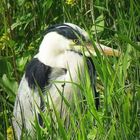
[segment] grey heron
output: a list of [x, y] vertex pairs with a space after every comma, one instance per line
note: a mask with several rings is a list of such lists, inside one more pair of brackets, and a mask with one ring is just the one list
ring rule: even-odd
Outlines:
[[[26, 68], [25, 72], [20, 83], [14, 107], [13, 115], [14, 113], [13, 121], [13, 125], [18, 139], [20, 139], [23, 127], [29, 132], [32, 133], [33, 131], [33, 127], [32, 123], [33, 123], [35, 119], [35, 115], [37, 114], [38, 120], [39, 122], [38, 107], [42, 108], [41, 107], [42, 102], [38, 89], [39, 86], [44, 96], [47, 94], [46, 90], [48, 91], [55, 106], [58, 112], [61, 108], [61, 98], [62, 98], [58, 92], [58, 88], [61, 93], [63, 89], [63, 95], [67, 101], [71, 104], [72, 102], [73, 94], [75, 94], [72, 84], [66, 82], [64, 86], [61, 85], [66, 81], [72, 81], [78, 84], [79, 80], [78, 75], [79, 68], [82, 75], [84, 75], [84, 62], [83, 57], [90, 57], [91, 54], [95, 54], [94, 48], [89, 43], [89, 37], [86, 31], [78, 26], [74, 24], [70, 23], [65, 23], [63, 24], [55, 25], [48, 28], [44, 37], [39, 47], [39, 51], [38, 52], [29, 63]], [[101, 52], [103, 51], [109, 55], [113, 55], [114, 53], [117, 55], [117, 51], [110, 48], [107, 48], [101, 44], [101, 48], [97, 45], [98, 50]], [[95, 74], [95, 70], [94, 65], [91, 59], [87, 59], [87, 63], [89, 70], [89, 74]], [[94, 81], [91, 77], [91, 81], [93, 81], [93, 90], [96, 95], [96, 90]], [[67, 111], [65, 107], [63, 109], [63, 117], [65, 117]], [[54, 83], [56, 84], [51, 83], [52, 80], [57, 81], [62, 81], [59, 83]], [[98, 107], [99, 102], [97, 100], [96, 107]], [[83, 54], [83, 49], [84, 51], [85, 54]]]

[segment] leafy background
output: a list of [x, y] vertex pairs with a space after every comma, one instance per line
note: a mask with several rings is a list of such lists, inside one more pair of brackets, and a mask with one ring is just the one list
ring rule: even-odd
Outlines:
[[[0, 139], [6, 139], [8, 129], [11, 125], [12, 112], [15, 98], [20, 80], [24, 72], [25, 67], [28, 61], [37, 53], [39, 45], [43, 37], [43, 33], [49, 25], [67, 22], [74, 23], [86, 29], [94, 40], [111, 47], [116, 48], [122, 52], [119, 58], [108, 58], [104, 56], [96, 55], [100, 57], [93, 58], [98, 75], [98, 89], [101, 99], [101, 106], [99, 110], [91, 109], [93, 106], [87, 96], [87, 101], [91, 112], [85, 112], [83, 119], [79, 124], [78, 130], [76, 129], [77, 125], [72, 125], [71, 130], [65, 131], [61, 126], [59, 130], [64, 130], [56, 133], [59, 139], [101, 139], [117, 139], [126, 140], [124, 139], [136, 140], [140, 139], [140, 51], [140, 2], [136, 0], [106, 0], [102, 1], [98, 0], [26, 0], [1, 0], [0, 5], [0, 81]], [[92, 128], [91, 124], [93, 119], [97, 121]], [[41, 135], [37, 134], [37, 139], [42, 139]], [[79, 113], [77, 120], [81, 118]], [[70, 137], [74, 133], [73, 138]], [[75, 131], [72, 131], [73, 127]]]

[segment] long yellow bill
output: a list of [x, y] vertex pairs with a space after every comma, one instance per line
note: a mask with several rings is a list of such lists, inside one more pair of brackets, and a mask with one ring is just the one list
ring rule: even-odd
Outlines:
[[[97, 48], [100, 53], [105, 55], [108, 56], [114, 56], [118, 57], [120, 55], [120, 51], [117, 50], [106, 46], [101, 44], [95, 43], [96, 48]], [[87, 47], [87, 51], [84, 50], [84, 52], [88, 55], [90, 52], [92, 55], [96, 55], [96, 52], [93, 46], [94, 45], [89, 44], [85, 47]]]
[[[68, 49], [69, 50], [74, 50], [78, 52], [84, 53], [86, 56], [90, 57], [92, 55], [96, 56], [96, 51], [91, 43], [80, 45], [76, 45], [76, 44], [72, 42]], [[96, 48], [97, 48], [100, 53], [105, 55], [108, 56], [116, 56], [117, 57], [121, 54], [120, 51], [117, 50], [106, 46], [101, 44], [95, 43]]]

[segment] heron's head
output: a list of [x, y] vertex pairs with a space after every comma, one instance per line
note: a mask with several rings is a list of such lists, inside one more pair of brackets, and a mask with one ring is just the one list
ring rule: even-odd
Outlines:
[[[87, 32], [83, 29], [74, 24], [68, 23], [63, 23], [65, 24], [60, 24], [52, 26], [47, 29], [46, 34], [40, 46], [39, 53], [43, 56], [51, 56], [55, 57], [64, 53], [68, 51], [73, 51], [76, 53], [86, 53], [84, 54], [88, 56], [91, 54], [95, 55], [94, 47], [93, 46], [90, 40]], [[116, 50], [114, 50], [111, 48], [106, 48], [105, 46], [96, 44], [99, 51], [103, 51], [108, 55], [112, 55], [117, 54]]]

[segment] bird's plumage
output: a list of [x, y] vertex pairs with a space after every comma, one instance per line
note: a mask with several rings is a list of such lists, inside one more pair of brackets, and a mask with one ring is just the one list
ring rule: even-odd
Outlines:
[[37, 58], [33, 58], [27, 66], [26, 68], [25, 77], [27, 80], [28, 84], [30, 88], [35, 88], [37, 85], [37, 83], [39, 87], [43, 90], [46, 85], [48, 85], [49, 81], [50, 76], [49, 78], [49, 76], [53, 68], [49, 66], [45, 65], [38, 60]]
[[[27, 129], [29, 133], [33, 134], [33, 128], [32, 124], [35, 119], [35, 115], [37, 114], [40, 124], [42, 124], [42, 121], [39, 115], [39, 107], [43, 112], [45, 109], [44, 104], [39, 92], [39, 88], [42, 92], [45, 99], [48, 93], [51, 96], [52, 100], [55, 105], [57, 111], [63, 110], [62, 114], [64, 119], [66, 117], [67, 113], [66, 105], [61, 106], [61, 96], [58, 89], [62, 92], [64, 97], [71, 105], [72, 101], [74, 92], [75, 94], [74, 88], [75, 88], [71, 81], [75, 83], [79, 83], [80, 79], [78, 78], [79, 70], [81, 75], [84, 75], [85, 67], [85, 63], [83, 57], [83, 55], [71, 47], [71, 42], [76, 40], [75, 44], [82, 44], [82, 42], [88, 41], [88, 36], [86, 32], [76, 25], [68, 23], [64, 24], [49, 27], [40, 46], [38, 54], [30, 61], [26, 68], [25, 73], [23, 76], [19, 86], [18, 92], [15, 103], [14, 110], [14, 114], [13, 123], [16, 134], [19, 140], [20, 139], [23, 128]], [[87, 63], [93, 87], [94, 93], [96, 93], [95, 84], [95, 69], [92, 60], [87, 58]], [[61, 81], [54, 84], [52, 81]], [[79, 89], [77, 89], [77, 94], [79, 94]], [[51, 100], [49, 97], [49, 103]]]

